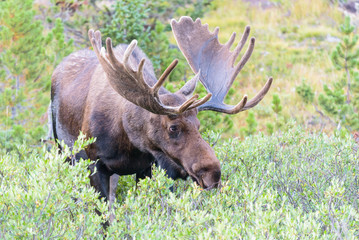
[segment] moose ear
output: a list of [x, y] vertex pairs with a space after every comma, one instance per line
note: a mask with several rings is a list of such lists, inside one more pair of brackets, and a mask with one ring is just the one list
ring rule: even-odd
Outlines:
[[193, 93], [195, 89], [200, 76], [200, 71], [198, 71], [198, 73], [190, 80], [179, 90], [176, 92], [183, 95], [187, 97], [192, 96]]

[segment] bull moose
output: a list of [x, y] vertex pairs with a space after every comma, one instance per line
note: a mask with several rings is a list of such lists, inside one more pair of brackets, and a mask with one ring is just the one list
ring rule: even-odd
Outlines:
[[[91, 185], [99, 191], [101, 196], [107, 199], [113, 195], [117, 185], [116, 178], [112, 176], [136, 174], [137, 179], [151, 175], [151, 165], [156, 163], [166, 170], [169, 177], [176, 179], [189, 177], [205, 189], [215, 188], [220, 184], [221, 166], [212, 148], [202, 138], [199, 132], [200, 125], [197, 116], [198, 111], [210, 110], [230, 114], [234, 114], [251, 108], [257, 105], [267, 93], [272, 83], [272, 78], [269, 78], [265, 85], [254, 98], [248, 101], [246, 94], [236, 106], [226, 105], [223, 101], [235, 79], [250, 57], [254, 48], [255, 38], [251, 38], [248, 48], [238, 63], [235, 62], [249, 35], [251, 29], [247, 25], [240, 41], [233, 51], [229, 51], [237, 35], [233, 33], [228, 42], [223, 45], [218, 42], [218, 26], [212, 33], [208, 29], [208, 24], [202, 25], [200, 19], [194, 21], [189, 17], [181, 17], [179, 21], [171, 20], [172, 30], [178, 45], [196, 75], [174, 94], [161, 87], [179, 60], [174, 60], [157, 80], [151, 62], [136, 44], [136, 39], [128, 45], [122, 44], [113, 49], [111, 38], [106, 38], [106, 49], [102, 47], [101, 32], [89, 30], [88, 35], [94, 50], [81, 50], [73, 53], [64, 59], [55, 70], [52, 77], [51, 100], [52, 121], [54, 137], [71, 147], [81, 131], [88, 137], [95, 137], [96, 141], [77, 157], [95, 159], [96, 173], [90, 176]], [[198, 94], [192, 95], [199, 79], [209, 93], [204, 98], [198, 99]]]

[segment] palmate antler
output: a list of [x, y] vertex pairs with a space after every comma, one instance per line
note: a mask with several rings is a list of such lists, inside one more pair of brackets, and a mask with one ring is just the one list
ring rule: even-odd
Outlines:
[[228, 42], [223, 45], [218, 42], [218, 27], [211, 33], [208, 29], [208, 24], [202, 25], [199, 18], [195, 22], [189, 17], [181, 17], [178, 23], [174, 18], [171, 22], [172, 28], [175, 38], [180, 49], [186, 58], [192, 69], [196, 74], [200, 74], [200, 80], [212, 97], [209, 101], [198, 107], [199, 111], [205, 110], [209, 110], [231, 114], [235, 114], [253, 107], [259, 103], [268, 91], [272, 83], [273, 78], [270, 78], [262, 89], [254, 98], [247, 102], [246, 94], [241, 101], [236, 106], [226, 105], [223, 101], [235, 79], [250, 57], [254, 48], [255, 39], [251, 37], [250, 42], [247, 50], [237, 65], [233, 66], [250, 33], [250, 28], [247, 26], [239, 43], [232, 53], [230, 49], [235, 39], [235, 33], [233, 33]]
[[[121, 61], [118, 60], [114, 53], [112, 46], [112, 42], [110, 38], [106, 38], [106, 45], [107, 51], [102, 47], [101, 34], [99, 31], [94, 32], [91, 28], [88, 33], [91, 43], [99, 61], [104, 70], [111, 85], [120, 95], [129, 101], [155, 114], [168, 115], [177, 115], [182, 113], [187, 110], [197, 107], [209, 100], [212, 94], [209, 94], [201, 100], [197, 100], [198, 96], [197, 94], [185, 101], [182, 105], [175, 107], [162, 104], [158, 93], [165, 80], [176, 66], [179, 60], [174, 60], [163, 73], [154, 86], [150, 87], [145, 81], [143, 71], [145, 63], [145, 59], [144, 58], [139, 62], [137, 70], [133, 70], [129, 63], [129, 59], [137, 45], [137, 41], [133, 40], [126, 50], [122, 57]], [[191, 81], [197, 82], [199, 75], [198, 73]]]

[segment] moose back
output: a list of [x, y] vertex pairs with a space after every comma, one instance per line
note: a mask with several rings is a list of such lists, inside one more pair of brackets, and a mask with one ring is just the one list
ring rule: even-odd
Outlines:
[[[178, 61], [174, 60], [157, 80], [152, 64], [145, 54], [138, 47], [135, 39], [128, 45], [120, 45], [113, 49], [110, 37], [106, 39], [106, 49], [102, 47], [101, 32], [90, 30], [88, 35], [94, 50], [82, 50], [71, 54], [56, 68], [52, 76], [51, 103], [53, 132], [56, 139], [62, 140], [71, 147], [81, 131], [89, 137], [96, 137], [96, 142], [87, 147], [86, 152], [80, 153], [78, 157], [89, 158], [96, 161], [97, 172], [90, 177], [91, 183], [103, 197], [108, 198], [116, 182], [109, 179], [114, 174], [123, 175], [135, 173], [138, 179], [151, 175], [151, 165], [155, 162], [167, 171], [168, 176], [175, 179], [189, 177], [205, 189], [215, 188], [220, 184], [221, 170], [220, 163], [211, 147], [202, 138], [199, 132], [200, 125], [197, 116], [198, 111], [210, 110], [230, 114], [235, 114], [253, 107], [259, 103], [268, 91], [272, 82], [271, 77], [254, 98], [248, 101], [246, 94], [236, 106], [226, 105], [223, 101], [236, 77], [250, 57], [254, 47], [255, 39], [251, 38], [247, 49], [240, 61], [235, 62], [249, 35], [250, 28], [246, 27], [241, 39], [233, 51], [229, 51], [236, 37], [234, 32], [228, 42], [223, 45], [218, 42], [218, 27], [210, 33], [207, 24], [203, 26], [199, 18], [195, 22], [189, 17], [182, 17], [179, 21], [171, 20], [172, 30], [178, 45], [196, 75], [174, 94], [161, 87], [164, 81], [175, 67]], [[199, 79], [208, 91], [208, 95], [199, 100], [197, 94], [192, 95]]]

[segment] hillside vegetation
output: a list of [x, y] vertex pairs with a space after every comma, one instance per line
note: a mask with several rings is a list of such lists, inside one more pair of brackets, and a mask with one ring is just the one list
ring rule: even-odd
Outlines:
[[[316, 0], [184, 0], [169, 1], [121, 0], [114, 4], [110, 1], [0, 0], [0, 239], [266, 239], [358, 239], [359, 235], [358, 128], [344, 125], [342, 119], [329, 114], [341, 114], [336, 105], [346, 107], [345, 80], [349, 72], [353, 80], [352, 89], [353, 102], [358, 102], [359, 92], [358, 55], [356, 17], [342, 10], [342, 1]], [[222, 188], [205, 191], [189, 179], [185, 181], [168, 179], [164, 170], [153, 168], [153, 177], [142, 180], [136, 185], [135, 176], [121, 176], [114, 210], [109, 212], [108, 205], [89, 184], [89, 160], [82, 160], [71, 166], [65, 160], [96, 140], [81, 136], [72, 151], [65, 147], [63, 152], [59, 153], [53, 140], [47, 137], [47, 110], [50, 99], [51, 74], [59, 62], [72, 51], [90, 47], [87, 35], [88, 28], [99, 29], [116, 44], [127, 43], [136, 38], [153, 63], [157, 77], [175, 57], [181, 61], [166, 83], [166, 88], [175, 91], [194, 75], [177, 47], [168, 23], [171, 18], [178, 18], [183, 15], [202, 18], [202, 23], [208, 23], [210, 30], [220, 26], [219, 39], [224, 45], [234, 30], [239, 38], [246, 25], [251, 25], [251, 36], [256, 36], [256, 46], [252, 56], [235, 81], [226, 99], [226, 103], [235, 104], [246, 94], [251, 98], [260, 90], [270, 75], [274, 78], [272, 87], [261, 103], [251, 110], [233, 116], [207, 111], [198, 113], [202, 136], [214, 149], [222, 168]], [[344, 48], [352, 43], [346, 37], [353, 39], [353, 53], [348, 54], [353, 64], [347, 72], [338, 68], [333, 60], [334, 52], [341, 57], [338, 43]], [[334, 98], [333, 113], [328, 112], [319, 100], [322, 93]], [[359, 119], [357, 104], [353, 105], [351, 117]], [[206, 94], [202, 85], [195, 90], [202, 96]], [[351, 32], [343, 33], [343, 22]], [[110, 216], [115, 216], [114, 222], [108, 226]], [[327, 91], [334, 88], [338, 91]]]
[[[0, 213], [0, 237], [6, 239], [23, 238], [48, 239], [52, 238], [71, 239], [102, 238], [105, 233], [106, 239], [124, 238], [129, 239], [158, 239], [164, 237], [170, 239], [294, 239], [353, 239], [359, 237], [358, 193], [359, 189], [357, 175], [359, 168], [357, 148], [355, 141], [318, 134], [307, 134], [300, 128], [294, 127], [284, 133], [271, 136], [256, 135], [247, 138], [242, 142], [237, 139], [218, 141], [218, 135], [212, 132], [206, 134], [207, 140], [212, 144], [222, 165], [222, 188], [217, 190], [203, 191], [190, 180], [174, 182], [166, 177], [164, 171], [156, 170], [152, 179], [146, 178], [136, 186], [132, 176], [121, 177], [115, 213], [116, 221], [104, 232], [101, 224], [108, 220], [110, 215], [104, 202], [97, 199], [97, 194], [89, 187], [86, 167], [89, 161], [82, 161], [73, 167], [63, 162], [71, 152], [60, 155], [54, 149], [48, 153], [45, 148], [29, 152], [26, 146], [21, 147], [19, 152], [14, 152], [3, 156], [0, 161], [1, 184]], [[86, 145], [80, 140], [77, 149]], [[103, 215], [97, 215], [95, 209], [101, 211]], [[174, 192], [168, 189], [174, 184]]]

